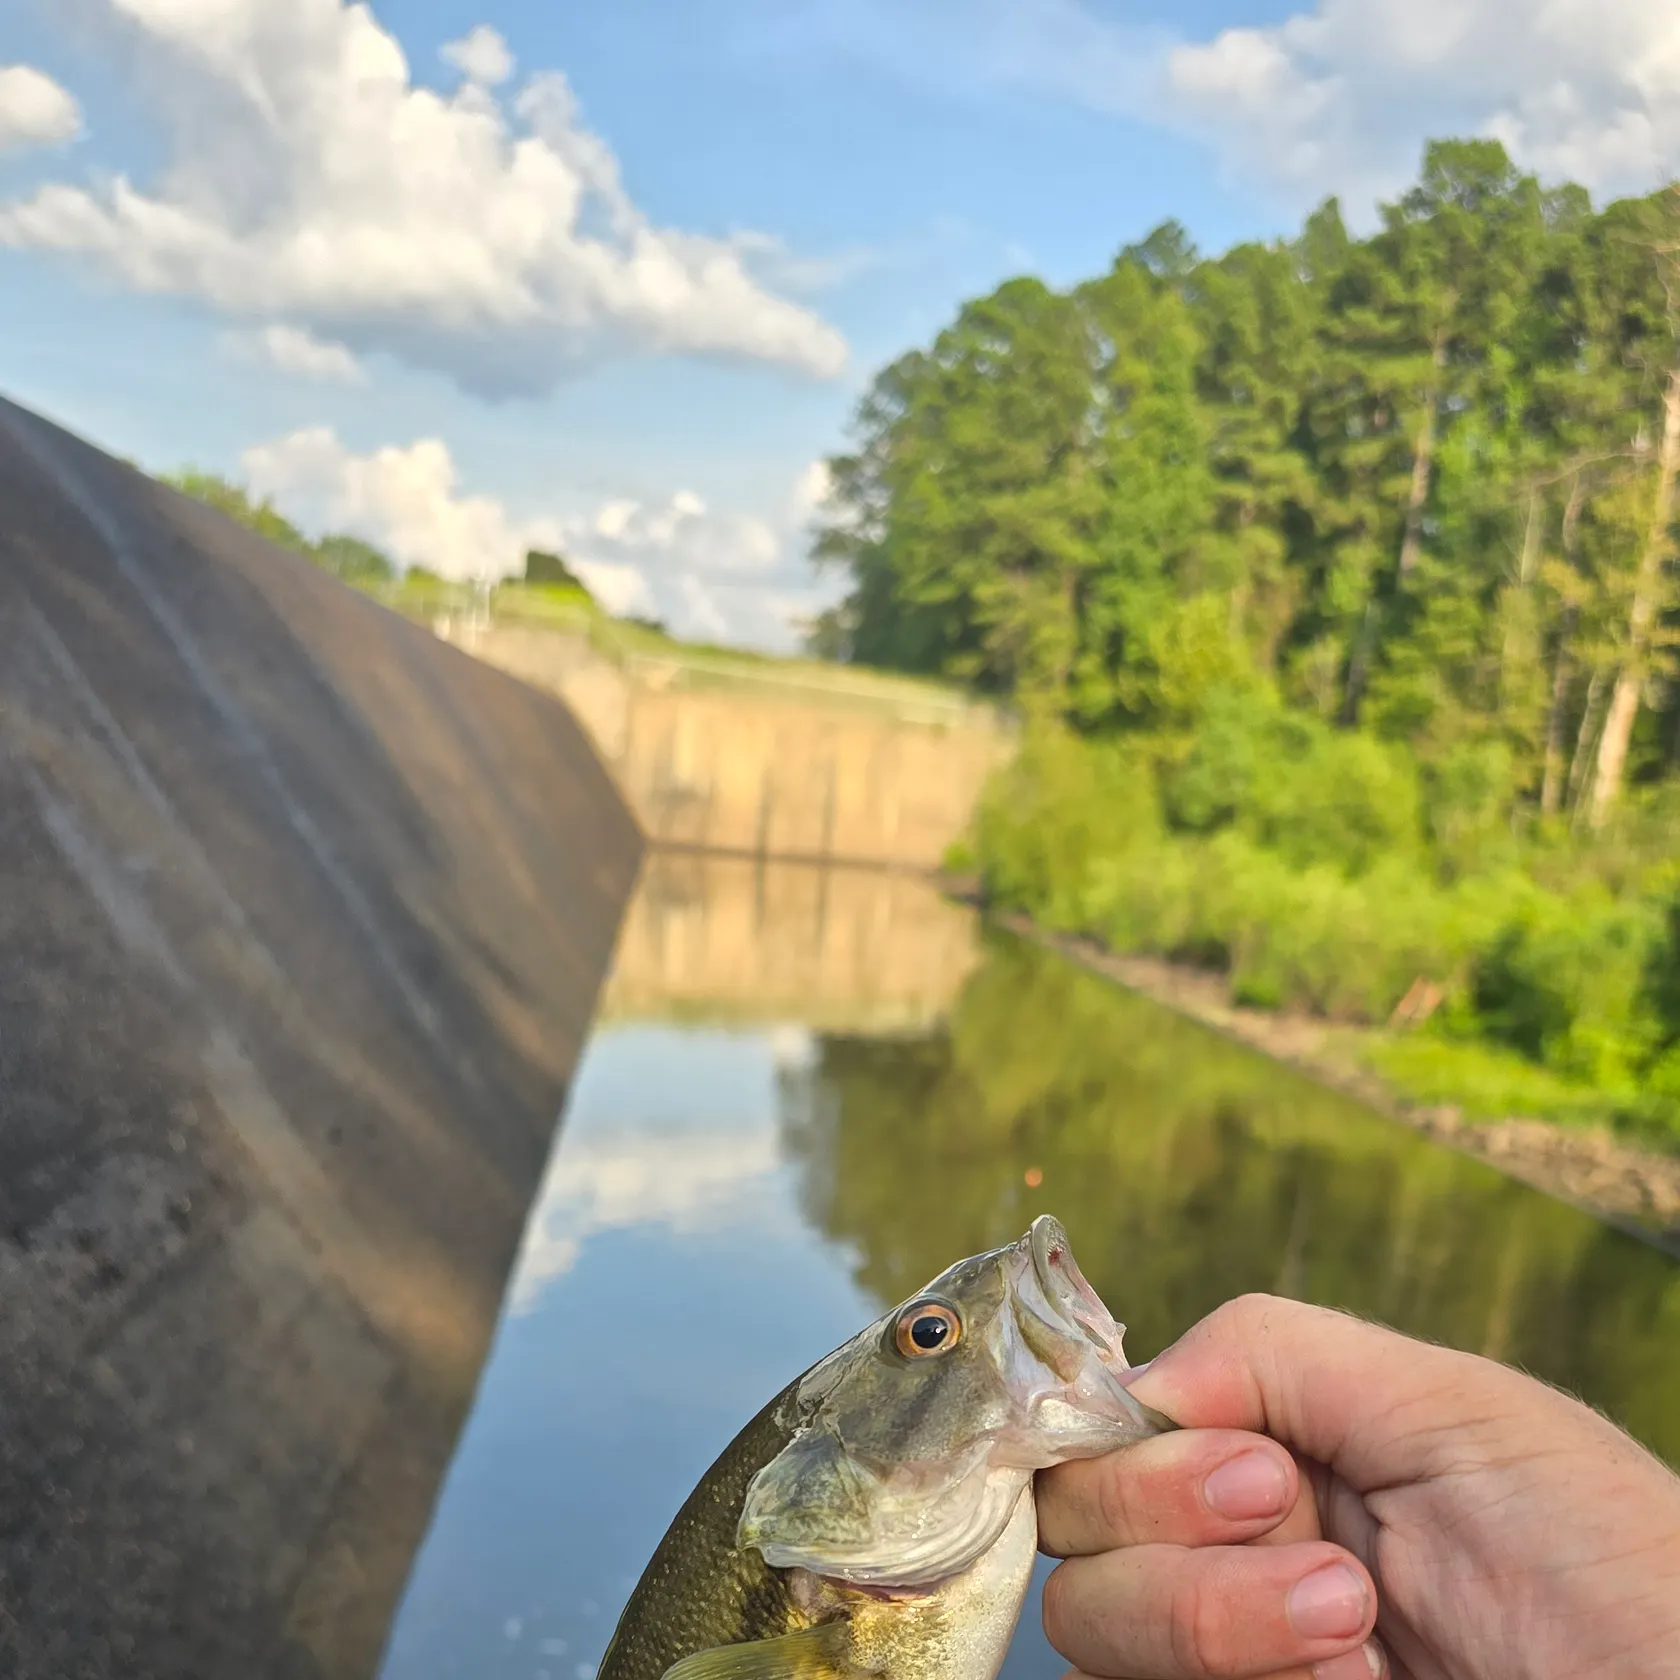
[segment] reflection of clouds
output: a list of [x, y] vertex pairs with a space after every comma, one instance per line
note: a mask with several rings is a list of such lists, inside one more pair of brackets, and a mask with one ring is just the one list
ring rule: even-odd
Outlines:
[[787, 1073], [805, 1071], [814, 1065], [817, 1057], [817, 1040], [808, 1028], [792, 1024], [783, 1024], [772, 1028], [767, 1036], [772, 1061], [777, 1071]]
[[652, 1224], [683, 1234], [711, 1231], [729, 1223], [779, 1164], [778, 1140], [773, 1128], [703, 1130], [626, 1125], [611, 1135], [564, 1136], [541, 1201], [528, 1224], [510, 1296], [509, 1310], [515, 1317], [534, 1310], [546, 1289], [572, 1268], [588, 1240], [601, 1232]]

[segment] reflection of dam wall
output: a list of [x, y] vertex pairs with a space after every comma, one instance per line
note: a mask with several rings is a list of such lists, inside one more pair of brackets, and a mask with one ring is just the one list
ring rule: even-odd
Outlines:
[[991, 710], [936, 691], [886, 690], [837, 679], [827, 688], [798, 684], [768, 667], [760, 680], [738, 665], [721, 675], [697, 660], [608, 659], [581, 634], [504, 622], [453, 626], [445, 621], [438, 630], [487, 661], [561, 695], [586, 726], [651, 841], [771, 856], [936, 867], [969, 820], [985, 779], [1009, 749], [1011, 737]]
[[976, 917], [912, 878], [883, 872], [657, 852], [649, 858], [624, 924], [601, 1009], [607, 1018], [704, 1018], [709, 1020], [796, 1021], [822, 1030], [875, 1032], [926, 1028], [946, 1013], [979, 957]]
[[0, 1654], [6, 1680], [241, 1676], [322, 1680], [369, 1675], [468, 1403], [637, 863], [639, 836], [583, 735], [555, 701], [465, 657], [243, 530], [0, 402]]

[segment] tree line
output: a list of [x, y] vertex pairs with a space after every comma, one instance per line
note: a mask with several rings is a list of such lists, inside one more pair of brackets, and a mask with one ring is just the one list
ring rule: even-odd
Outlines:
[[[401, 583], [412, 592], [447, 589], [447, 581], [432, 569], [418, 565], [402, 566], [378, 546], [357, 535], [330, 531], [312, 541], [268, 499], [255, 497], [248, 488], [214, 473], [190, 466], [160, 476], [160, 482], [225, 514], [275, 544], [297, 554], [351, 586], [375, 593], [388, 592]], [[589, 601], [589, 590], [565, 556], [551, 551], [527, 549], [519, 582], [537, 588], [565, 592]]]
[[933, 342], [884, 368], [859, 405], [854, 448], [830, 461], [835, 490], [815, 552], [848, 572], [850, 594], [813, 628], [813, 651], [862, 663], [957, 678], [1089, 734], [1187, 735], [1232, 695], [1404, 745], [1428, 777], [1472, 782], [1513, 821], [1601, 829], [1628, 787], [1648, 787], [1680, 772], [1680, 620], [1672, 571], [1680, 502], [1680, 188], [1596, 208], [1580, 186], [1542, 186], [1491, 139], [1431, 142], [1415, 187], [1381, 208], [1376, 232], [1355, 238], [1332, 198], [1291, 238], [1202, 257], [1176, 222], [1123, 249], [1106, 274], [1064, 291], [1021, 277], [966, 305]]

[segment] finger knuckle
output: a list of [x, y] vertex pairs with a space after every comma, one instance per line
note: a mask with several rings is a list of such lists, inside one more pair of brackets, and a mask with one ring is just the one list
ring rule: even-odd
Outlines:
[[1112, 1620], [1104, 1614], [1107, 1594], [1094, 1595], [1089, 1589], [1090, 1569], [1064, 1563], [1051, 1572], [1045, 1582], [1040, 1606], [1045, 1636], [1055, 1650], [1080, 1668], [1110, 1673], [1119, 1654], [1114, 1650]]
[[1069, 1575], [1065, 1566], [1057, 1566], [1046, 1578], [1042, 1589], [1041, 1614], [1046, 1637], [1055, 1649], [1073, 1661], [1073, 1653], [1068, 1649], [1070, 1628]]
[[1243, 1327], [1255, 1326], [1276, 1313], [1284, 1304], [1280, 1298], [1264, 1292], [1250, 1291], [1233, 1299], [1217, 1310], [1216, 1316], [1225, 1315], [1236, 1325]]
[[1223, 1676], [1237, 1672], [1236, 1633], [1228, 1607], [1219, 1595], [1203, 1591], [1198, 1582], [1185, 1582], [1176, 1590], [1172, 1606], [1173, 1658], [1181, 1671], [1188, 1675]]
[[1096, 1482], [1096, 1506], [1103, 1537], [1110, 1543], [1133, 1541], [1143, 1536], [1148, 1504], [1140, 1499], [1136, 1479], [1127, 1474], [1125, 1465], [1117, 1460], [1104, 1461]]

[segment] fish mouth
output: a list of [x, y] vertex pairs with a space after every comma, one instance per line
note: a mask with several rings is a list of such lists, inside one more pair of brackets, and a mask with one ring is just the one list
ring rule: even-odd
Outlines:
[[1054, 1215], [1038, 1215], [1023, 1240], [1035, 1280], [1048, 1305], [1066, 1322], [1077, 1328], [1117, 1374], [1129, 1370], [1123, 1350], [1124, 1326], [1116, 1323], [1099, 1295], [1085, 1278], [1074, 1259], [1066, 1231]]

